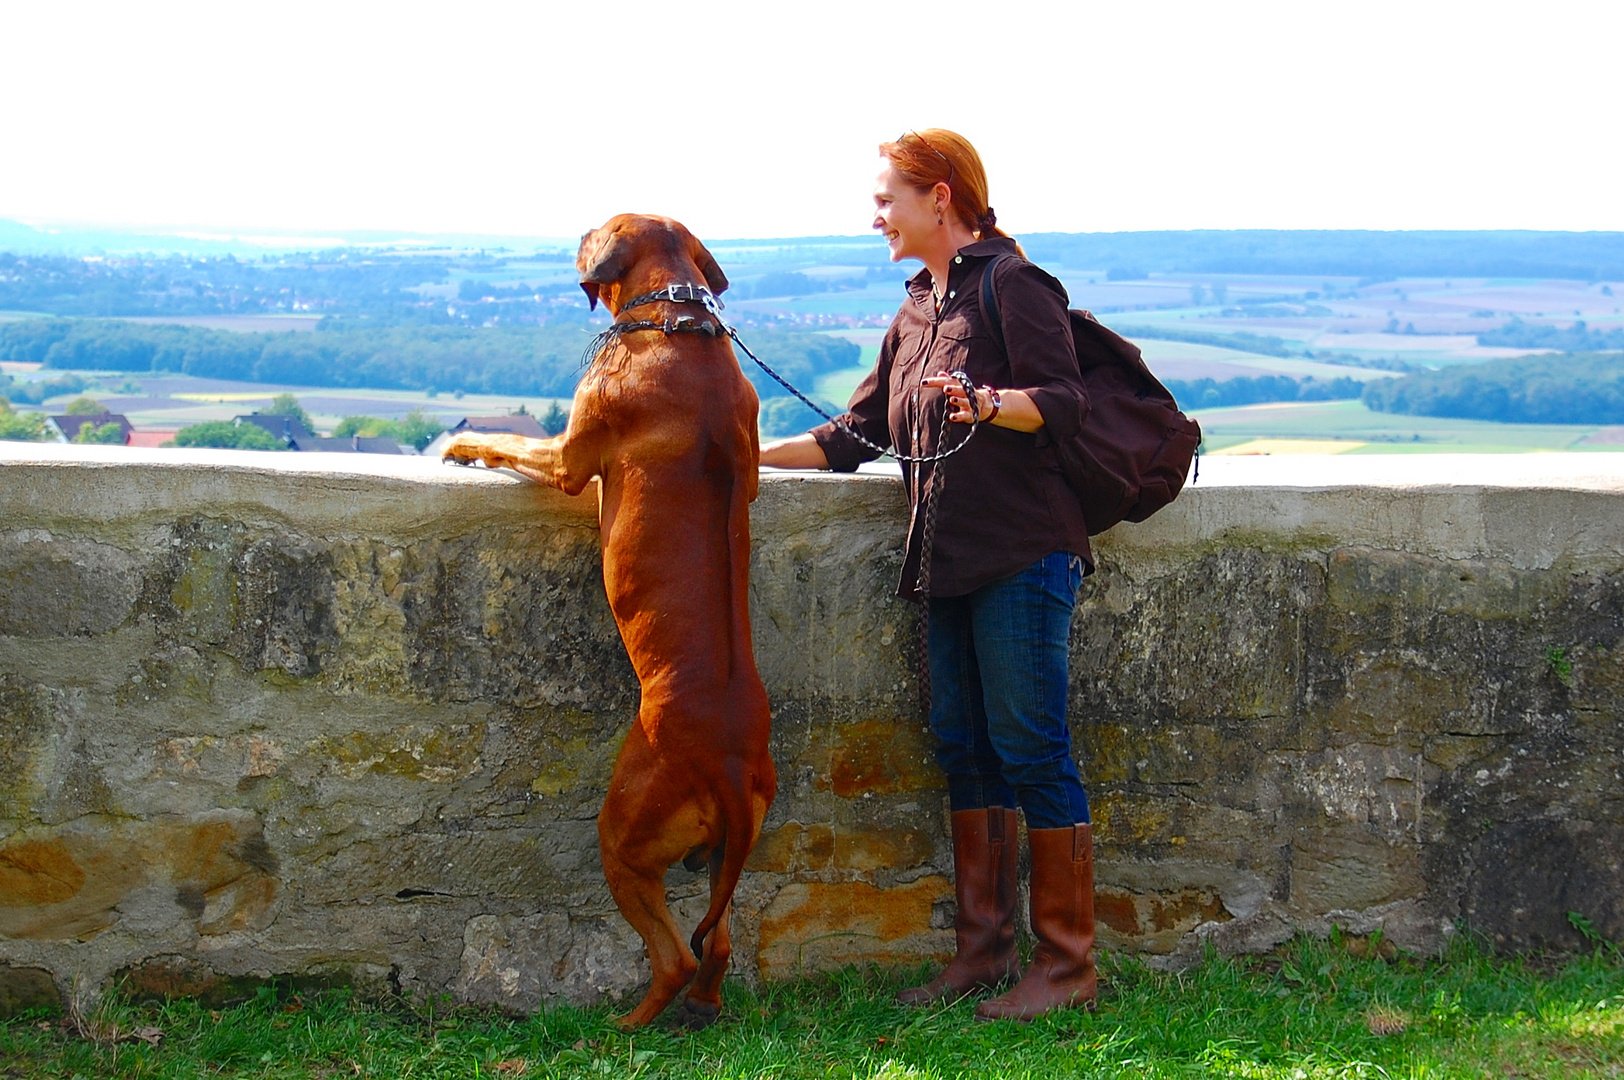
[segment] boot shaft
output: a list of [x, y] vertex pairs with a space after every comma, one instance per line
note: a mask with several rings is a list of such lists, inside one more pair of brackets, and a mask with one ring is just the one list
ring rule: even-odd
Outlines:
[[1070, 947], [1062, 946], [1062, 951], [1081, 955], [1091, 950], [1095, 934], [1094, 916], [1092, 828], [1088, 823], [1067, 828], [1030, 830], [1028, 836], [1032, 859], [1030, 882], [1030, 913], [1033, 931], [1041, 946], [1050, 940], [1073, 943]]
[[1014, 912], [1017, 900], [1018, 815], [1013, 808], [992, 807], [952, 813], [954, 852], [956, 914], [955, 925], [959, 949], [998, 954], [1014, 948]]
[[1000, 986], [1020, 973], [1013, 926], [1017, 892], [1017, 816], [1015, 810], [997, 807], [952, 813], [954, 853], [956, 913], [955, 920], [956, 953], [945, 969], [927, 984], [902, 991], [897, 998], [902, 1004], [916, 1006], [957, 999], [975, 990]]

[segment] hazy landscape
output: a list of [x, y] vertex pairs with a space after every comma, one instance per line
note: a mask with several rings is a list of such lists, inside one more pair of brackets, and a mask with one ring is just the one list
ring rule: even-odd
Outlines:
[[[1204, 425], [1207, 452], [1362, 453], [1624, 449], [1624, 233], [1396, 233], [1243, 231], [1037, 235], [1022, 238], [1031, 257], [1063, 280], [1073, 301], [1140, 344], [1151, 366]], [[325, 251], [278, 249], [275, 238], [241, 241], [46, 232], [0, 222], [0, 389], [18, 411], [53, 412], [85, 393], [138, 428], [168, 430], [265, 408], [278, 392], [292, 392], [317, 425], [328, 430], [349, 415], [396, 419], [418, 408], [447, 426], [466, 416], [566, 406], [587, 344], [606, 319], [588, 312], [575, 281], [572, 243], [548, 238], [339, 236]], [[838, 408], [871, 363], [911, 268], [891, 265], [873, 236], [711, 242], [731, 281], [727, 313], [759, 354], [819, 400]], [[745, 361], [763, 396], [763, 430], [771, 435], [803, 430], [815, 417]]]

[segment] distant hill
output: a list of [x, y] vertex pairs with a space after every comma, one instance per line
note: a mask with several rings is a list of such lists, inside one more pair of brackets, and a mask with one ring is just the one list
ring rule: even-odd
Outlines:
[[[1018, 237], [1032, 258], [1043, 265], [1109, 272], [1117, 280], [1157, 273], [1321, 275], [1381, 280], [1404, 277], [1558, 278], [1591, 281], [1624, 281], [1624, 232], [1271, 230], [1192, 230], [1097, 233], [1029, 233]], [[218, 255], [394, 246], [402, 250], [575, 251], [576, 241], [568, 238], [368, 231], [332, 231], [299, 235], [290, 230], [200, 229], [190, 233], [79, 226], [44, 229], [0, 219], [0, 250], [23, 254], [79, 255], [143, 251]], [[859, 266], [886, 264], [886, 251], [873, 234], [868, 235], [706, 240], [723, 264], [752, 261], [750, 253], [794, 254], [788, 261]]]
[[85, 256], [140, 253], [244, 256], [318, 250], [391, 248], [405, 250], [523, 252], [566, 250], [573, 254], [578, 242], [572, 238], [371, 230], [309, 230], [208, 228], [164, 230], [121, 229], [115, 226], [71, 225], [37, 227], [0, 218], [0, 251], [21, 255]]
[[[1460, 278], [1553, 278], [1592, 281], [1624, 281], [1624, 232], [1272, 230], [1194, 230], [1096, 233], [1030, 233], [1017, 236], [1030, 257], [1041, 265], [1107, 272], [1112, 280], [1129, 280], [1155, 273], [1320, 275], [1382, 280], [1405, 277]], [[713, 250], [734, 255], [792, 247], [826, 261], [859, 265], [884, 262], [887, 254], [871, 235], [708, 241]]]
[[1624, 281], [1624, 232], [1448, 231], [1376, 231], [1200, 230], [1184, 231], [1024, 235], [1019, 239], [1032, 259], [1041, 264], [1110, 271], [1186, 273], [1318, 275], [1375, 279], [1411, 277], [1448, 278], [1556, 278], [1590, 281]]

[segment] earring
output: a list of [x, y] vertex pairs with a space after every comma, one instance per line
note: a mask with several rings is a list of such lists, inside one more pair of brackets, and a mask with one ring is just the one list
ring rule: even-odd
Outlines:
[[937, 220], [938, 226], [942, 226], [945, 224], [942, 213], [939, 209], [937, 215]]

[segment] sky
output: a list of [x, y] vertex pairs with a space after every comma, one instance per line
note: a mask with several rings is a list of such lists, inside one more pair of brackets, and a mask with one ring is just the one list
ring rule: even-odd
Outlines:
[[952, 127], [981, 150], [1000, 224], [1013, 232], [1215, 228], [1624, 230], [1624, 81], [1618, 78], [1624, 7], [1620, 0], [1251, 2], [865, 3], [458, 3], [85, 3], [0, 0], [0, 219], [211, 230], [394, 230], [570, 238], [622, 211], [668, 213], [707, 238], [858, 234], [869, 228], [878, 144], [910, 128]]

